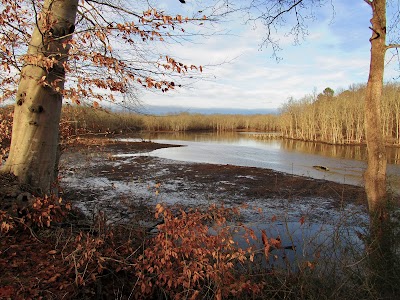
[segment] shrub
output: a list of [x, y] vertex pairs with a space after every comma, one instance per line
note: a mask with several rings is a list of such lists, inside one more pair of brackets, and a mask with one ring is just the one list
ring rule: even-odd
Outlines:
[[0, 111], [0, 162], [0, 166], [2, 162], [7, 156], [9, 151], [9, 149], [11, 138], [12, 122], [13, 112], [12, 107], [8, 107], [4, 108], [1, 108]]
[[195, 299], [201, 295], [204, 298], [214, 298], [219, 299], [249, 293], [253, 294], [260, 291], [261, 285], [251, 281], [238, 271], [238, 267], [248, 259], [252, 260], [254, 256], [253, 248], [243, 249], [239, 248], [232, 238], [236, 230], [228, 224], [227, 217], [234, 211], [221, 207], [211, 206], [205, 213], [198, 210], [185, 211], [180, 209], [176, 217], [170, 209], [159, 204], [156, 208], [156, 218], [163, 217], [163, 223], [157, 226], [158, 231], [156, 235], [148, 241], [143, 254], [139, 256], [136, 266], [136, 274], [138, 278], [138, 284], [142, 297], [148, 297], [158, 292], [174, 299]]

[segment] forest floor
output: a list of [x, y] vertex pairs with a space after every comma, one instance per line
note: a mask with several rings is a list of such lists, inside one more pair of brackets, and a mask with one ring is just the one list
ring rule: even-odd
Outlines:
[[[177, 162], [153, 157], [147, 153], [159, 148], [177, 146], [144, 142], [123, 142], [110, 139], [80, 139], [63, 153], [60, 164], [60, 193], [62, 204], [52, 204], [41, 210], [39, 220], [44, 229], [36, 230], [38, 214], [33, 211], [19, 210], [17, 216], [10, 224], [16, 228], [11, 233], [0, 234], [0, 299], [121, 299], [130, 293], [127, 283], [132, 280], [124, 268], [117, 267], [111, 272], [101, 271], [106, 263], [101, 259], [106, 251], [111, 258], [109, 263], [115, 262], [134, 247], [119, 243], [116, 237], [126, 235], [141, 237], [140, 230], [132, 231], [119, 226], [110, 234], [105, 228], [107, 222], [117, 223], [131, 219], [153, 221], [154, 208], [157, 203], [178, 204], [194, 207], [215, 203], [231, 206], [253, 202], [274, 213], [283, 208], [282, 199], [286, 200], [284, 209], [295, 210], [293, 217], [300, 218], [306, 211], [311, 214], [310, 218], [319, 218], [331, 210], [339, 210], [347, 205], [360, 207], [365, 211], [366, 199], [364, 189], [360, 187], [296, 176], [259, 168]], [[0, 212], [12, 211], [12, 200], [19, 194], [9, 187], [16, 184], [11, 177], [0, 182]], [[65, 213], [59, 208], [69, 202], [81, 212], [71, 211]], [[54, 225], [47, 229], [43, 220], [50, 214]], [[89, 237], [89, 233], [102, 236], [101, 243]], [[67, 214], [67, 221], [57, 221], [58, 214]], [[97, 219], [89, 226], [85, 219]], [[103, 220], [99, 220], [99, 212], [105, 212]], [[137, 155], [127, 157], [120, 155], [127, 153]], [[7, 219], [3, 216], [3, 226], [7, 225]], [[297, 203], [292, 208], [291, 203]], [[116, 256], [117, 248], [120, 254]]]

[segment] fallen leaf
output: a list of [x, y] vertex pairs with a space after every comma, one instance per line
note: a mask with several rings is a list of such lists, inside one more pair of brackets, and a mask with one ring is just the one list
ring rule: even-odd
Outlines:
[[217, 300], [222, 300], [222, 295], [221, 290], [219, 287], [216, 293], [215, 298]]
[[314, 269], [314, 265], [315, 266], [312, 262], [308, 261], [305, 263], [307, 263], [307, 267], [311, 268], [309, 269]]
[[56, 281], [61, 275], [62, 274], [58, 273], [56, 274], [46, 281], [48, 283], [52, 283]]
[[12, 299], [12, 298], [14, 295], [14, 290], [12, 286], [2, 286], [4, 287], [0, 287], [0, 299]]
[[269, 242], [271, 245], [273, 247], [277, 249], [280, 249], [281, 247], [281, 240], [279, 236], [276, 239], [272, 238], [270, 238]]
[[270, 246], [267, 235], [266, 234], [265, 230], [260, 231], [262, 232], [262, 240], [264, 247], [264, 253], [267, 260], [268, 260], [269, 256]]

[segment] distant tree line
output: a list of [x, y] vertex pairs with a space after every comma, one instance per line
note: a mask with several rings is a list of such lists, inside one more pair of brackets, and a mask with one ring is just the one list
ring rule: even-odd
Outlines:
[[[315, 141], [333, 144], [361, 144], [365, 142], [364, 111], [364, 99], [366, 92], [366, 85], [352, 85], [346, 90], [341, 91], [335, 96], [332, 89], [328, 88], [322, 93], [318, 95], [308, 95], [298, 100], [290, 99], [282, 106], [279, 117], [279, 127], [284, 138], [297, 139], [307, 141]], [[388, 144], [396, 145], [400, 145], [400, 85], [395, 83], [389, 83], [384, 86], [383, 93], [383, 99], [381, 108], [383, 124], [381, 130]]]
[[216, 131], [220, 132], [231, 131], [271, 131], [275, 132], [279, 131], [278, 115], [234, 115], [216, 114], [206, 115], [200, 114], [180, 113], [161, 116], [145, 115], [134, 113], [114, 113], [101, 109], [97, 109], [75, 106], [68, 106], [63, 108], [63, 114], [62, 125], [68, 124], [72, 129], [81, 130], [92, 132], [132, 132], [140, 130], [145, 131], [172, 131], [176, 132], [183, 131]]
[[147, 116], [142, 118], [145, 130], [152, 131], [198, 131], [196, 130], [223, 132], [226, 131], [236, 131], [240, 130], [247, 131], [278, 131], [278, 116], [274, 115], [233, 115], [217, 114], [207, 115], [197, 114], [182, 113], [178, 114], [163, 116]]
[[[278, 114], [239, 115], [217, 114], [206, 115], [200, 114], [180, 113], [161, 116], [147, 115], [126, 112], [122, 113], [117, 113], [98, 108], [79, 106], [64, 106], [60, 128], [73, 134], [90, 133], [125, 133], [141, 131], [149, 131], [153, 132], [162, 131], [213, 131], [217, 132], [240, 131], [275, 132], [284, 138], [333, 144], [365, 144], [364, 107], [363, 103], [366, 85], [351, 85], [348, 89], [336, 93], [330, 88], [326, 88], [322, 93], [309, 95], [296, 99], [290, 98], [280, 109]], [[389, 83], [384, 86], [383, 93], [383, 103], [381, 108], [383, 119], [382, 131], [388, 145], [400, 145], [400, 84], [394, 83]]]

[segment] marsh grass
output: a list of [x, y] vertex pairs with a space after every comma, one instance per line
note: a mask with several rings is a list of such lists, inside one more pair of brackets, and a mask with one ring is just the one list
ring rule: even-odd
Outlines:
[[72, 106], [64, 106], [62, 114], [62, 125], [69, 126], [78, 134], [82, 132], [97, 133], [130, 133], [142, 131], [149, 131], [153, 132], [162, 131], [173, 131], [177, 132], [182, 131], [235, 131], [239, 130], [250, 131], [278, 131], [277, 115], [229, 115], [217, 114], [207, 115], [183, 113], [172, 114], [163, 116], [146, 115], [133, 112], [112, 112], [101, 108], [95, 109], [90, 107]]

